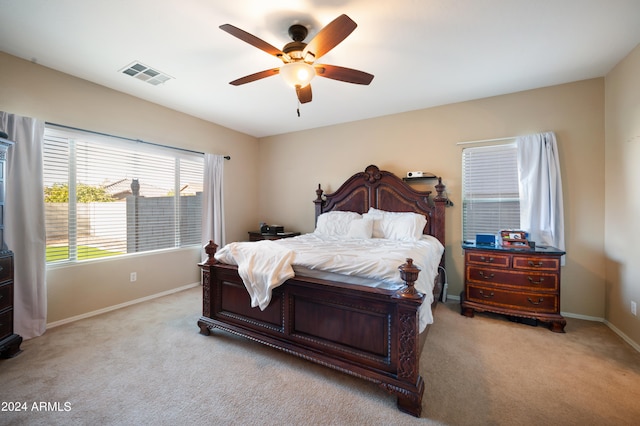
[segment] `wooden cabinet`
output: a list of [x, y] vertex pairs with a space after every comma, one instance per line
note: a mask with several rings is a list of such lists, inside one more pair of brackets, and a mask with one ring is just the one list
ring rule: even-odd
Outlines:
[[10, 146], [11, 146], [15, 143], [3, 137], [1, 137], [7, 134], [0, 135], [0, 250], [8, 250], [5, 242], [4, 227], [5, 204], [6, 188], [6, 177], [7, 167], [6, 163], [7, 159], [7, 152]]
[[276, 240], [291, 237], [298, 236], [301, 234], [298, 232], [286, 232], [275, 234], [263, 234], [258, 231], [249, 231], [249, 241], [272, 240]]
[[9, 251], [4, 251], [0, 253], [0, 358], [9, 358], [14, 356], [20, 352], [20, 346], [22, 342], [22, 337], [13, 332], [14, 298], [13, 267], [13, 253]]
[[513, 249], [498, 247], [480, 247], [464, 244], [463, 248], [465, 252], [465, 268], [464, 289], [461, 295], [461, 314], [472, 318], [475, 311], [481, 312], [486, 311], [502, 314], [515, 318], [531, 319], [550, 324], [551, 331], [564, 332], [566, 321], [560, 313], [560, 281], [561, 275], [560, 264], [563, 251], [550, 247], [537, 247], [533, 249]]
[[13, 332], [14, 310], [13, 254], [7, 247], [4, 240], [4, 223], [6, 160], [7, 148], [14, 143], [0, 137], [0, 358], [9, 358], [14, 356], [20, 352], [20, 346], [22, 342], [22, 337]]

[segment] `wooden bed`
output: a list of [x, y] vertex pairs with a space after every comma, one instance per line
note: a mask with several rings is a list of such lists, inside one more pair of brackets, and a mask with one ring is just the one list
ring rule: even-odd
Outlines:
[[[428, 329], [419, 334], [418, 311], [425, 297], [413, 288], [419, 272], [410, 259], [398, 268], [406, 286], [398, 291], [387, 290], [306, 277], [296, 276], [273, 290], [271, 302], [265, 310], [250, 307], [250, 298], [235, 266], [217, 262], [214, 256], [217, 246], [211, 242], [206, 248], [209, 259], [200, 265], [203, 276], [203, 314], [198, 323], [201, 334], [208, 335], [212, 329], [217, 328], [242, 336], [331, 368], [371, 381], [397, 397], [397, 406], [402, 411], [418, 417], [421, 413], [424, 382], [420, 374], [419, 358]], [[428, 218], [424, 233], [435, 236], [445, 245], [445, 208], [448, 202], [440, 178], [436, 186], [437, 196], [431, 197], [431, 191], [416, 191], [401, 179], [391, 173], [370, 164], [364, 172], [357, 173], [345, 181], [337, 191], [323, 196], [323, 190], [318, 186], [315, 202], [316, 221], [320, 214], [330, 211], [352, 211], [365, 214], [371, 207], [388, 211], [422, 213]], [[432, 310], [440, 297], [443, 275], [441, 271], [436, 278]], [[444, 267], [444, 254], [439, 264]]]

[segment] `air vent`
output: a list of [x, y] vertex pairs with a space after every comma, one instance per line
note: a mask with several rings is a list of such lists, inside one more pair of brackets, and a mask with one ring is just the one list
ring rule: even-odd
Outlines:
[[153, 85], [160, 85], [173, 78], [170, 76], [157, 70], [147, 66], [137, 61], [132, 63], [120, 70], [120, 72], [130, 76], [146, 82]]

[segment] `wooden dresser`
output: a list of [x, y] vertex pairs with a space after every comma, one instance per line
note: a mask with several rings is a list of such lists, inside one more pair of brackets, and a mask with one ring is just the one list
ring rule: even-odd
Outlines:
[[14, 333], [13, 322], [14, 308], [13, 310], [14, 294], [13, 271], [13, 253], [9, 251], [2, 251], [0, 254], [0, 358], [9, 358], [14, 356], [20, 352], [20, 346], [22, 342], [22, 337]]
[[560, 313], [560, 284], [561, 272], [560, 267], [561, 257], [565, 252], [552, 247], [537, 247], [533, 249], [517, 249], [498, 247], [478, 247], [473, 244], [463, 244], [465, 255], [465, 268], [464, 289], [461, 295], [461, 313], [468, 317], [473, 317], [475, 311], [481, 312], [485, 311], [503, 314], [516, 319], [531, 319], [550, 324], [551, 331], [564, 332], [566, 321]]
[[4, 217], [6, 185], [5, 181], [6, 175], [6, 156], [9, 145], [10, 147], [14, 143], [0, 136], [0, 358], [9, 358], [14, 356], [20, 352], [20, 346], [22, 342], [22, 337], [14, 333], [14, 291], [13, 252], [8, 249], [4, 240]]

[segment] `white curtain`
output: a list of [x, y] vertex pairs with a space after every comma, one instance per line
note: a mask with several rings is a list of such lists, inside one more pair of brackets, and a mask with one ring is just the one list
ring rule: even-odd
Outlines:
[[520, 199], [520, 225], [522, 229], [529, 232], [531, 240], [537, 244], [551, 246], [563, 250], [565, 249], [563, 200], [562, 185], [556, 139], [554, 132], [537, 133], [516, 138]]
[[[225, 243], [223, 182], [224, 166], [225, 158], [221, 155], [215, 155], [206, 153], [205, 157], [203, 197], [202, 232], [202, 238], [203, 248], [211, 240], [221, 248]], [[202, 260], [205, 261], [207, 256], [203, 249], [202, 254]]]
[[14, 332], [26, 339], [42, 335], [46, 329], [47, 306], [45, 250], [46, 242], [43, 179], [43, 151], [44, 122], [36, 119], [0, 112], [0, 127], [16, 144], [9, 148], [7, 159], [7, 182], [5, 216], [5, 238], [9, 249], [14, 252]]

